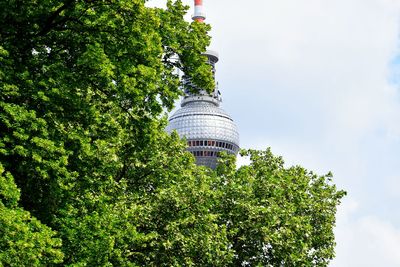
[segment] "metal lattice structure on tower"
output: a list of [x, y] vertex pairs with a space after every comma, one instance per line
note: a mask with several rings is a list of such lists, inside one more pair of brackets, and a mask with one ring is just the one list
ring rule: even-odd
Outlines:
[[[192, 86], [185, 86], [185, 95], [182, 100], [181, 106], [169, 119], [169, 123], [167, 127], [167, 132], [177, 131], [180, 136], [185, 138], [188, 142], [188, 151], [195, 156], [197, 164], [215, 168], [217, 164], [218, 156], [221, 151], [236, 155], [239, 150], [239, 136], [237, 128], [231, 117], [223, 110], [219, 107], [222, 101], [220, 93], [217, 86], [211, 94], [200, 88], [194, 93], [187, 88], [194, 87], [188, 79], [184, 80], [184, 84]], [[195, 11], [192, 19], [201, 22], [205, 20], [203, 9], [202, 0], [195, 0]], [[208, 49], [204, 54], [208, 59], [208, 64], [210, 64], [215, 78], [215, 65], [219, 59], [217, 53]]]

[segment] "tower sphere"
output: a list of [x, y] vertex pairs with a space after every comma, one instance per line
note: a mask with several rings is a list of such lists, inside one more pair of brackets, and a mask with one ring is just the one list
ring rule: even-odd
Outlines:
[[[215, 88], [214, 92], [210, 94], [200, 89], [197, 93], [192, 93], [188, 90], [185, 90], [185, 95], [182, 100], [181, 104], [181, 108], [176, 111], [169, 119], [169, 123], [166, 129], [168, 133], [176, 130], [180, 137], [186, 138], [188, 145], [188, 151], [195, 156], [197, 164], [207, 166], [214, 169], [216, 167], [219, 153], [223, 151], [235, 155], [239, 152], [239, 135], [237, 127], [230, 115], [220, 108], [221, 98], [219, 90]], [[208, 51], [205, 54], [208, 58], [209, 63], [215, 72], [215, 64], [218, 60], [218, 56], [216, 52]], [[190, 81], [185, 82], [190, 83]]]
[[178, 110], [170, 117], [167, 132], [177, 131], [180, 137], [185, 137], [188, 143], [188, 151], [195, 156], [197, 164], [207, 166], [214, 169], [217, 165], [218, 153], [224, 151], [230, 154], [236, 154], [239, 150], [239, 136], [237, 128], [232, 119], [226, 112], [211, 102], [198, 99], [200, 101], [194, 101], [189, 103]]

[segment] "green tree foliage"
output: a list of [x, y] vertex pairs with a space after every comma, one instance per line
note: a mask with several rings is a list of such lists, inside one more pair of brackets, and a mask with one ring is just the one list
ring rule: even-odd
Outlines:
[[265, 151], [258, 151], [252, 150], [242, 151], [242, 156], [250, 156], [251, 164], [235, 170], [234, 159], [227, 157], [225, 163], [218, 166], [217, 173], [220, 182], [221, 198], [218, 202], [221, 222], [227, 226], [228, 239], [235, 253], [235, 265], [239, 266], [244, 262], [251, 266], [326, 266], [334, 256], [334, 243], [333, 226], [335, 222], [336, 207], [345, 193], [337, 190], [331, 182], [331, 174], [319, 176], [299, 166], [285, 168], [282, 158], [273, 156], [269, 149]]
[[249, 151], [253, 164], [236, 170], [233, 159], [225, 158], [216, 172], [195, 166], [193, 157], [185, 151], [185, 145], [176, 134], [169, 135], [164, 132], [166, 121], [164, 112], [171, 109], [175, 100], [181, 95], [179, 76], [175, 69], [180, 69], [200, 87], [210, 89], [214, 87], [211, 71], [201, 54], [209, 44], [208, 25], [182, 19], [187, 10], [181, 1], [168, 1], [167, 9], [147, 8], [144, 0], [34, 0], [27, 1], [1, 0], [0, 6], [0, 125], [0, 266], [40, 266], [61, 264], [71, 266], [221, 266], [248, 264], [297, 266], [302, 265], [325, 265], [333, 256], [334, 239], [332, 231], [336, 207], [343, 193], [337, 192], [327, 176], [319, 177], [299, 167], [285, 169], [281, 160], [266, 152]]
[[29, 214], [30, 213], [17, 206], [20, 194], [11, 174], [5, 171], [0, 163], [0, 266], [32, 266], [56, 263], [62, 262], [63, 255], [58, 248], [61, 246], [61, 240], [54, 237], [56, 233]]

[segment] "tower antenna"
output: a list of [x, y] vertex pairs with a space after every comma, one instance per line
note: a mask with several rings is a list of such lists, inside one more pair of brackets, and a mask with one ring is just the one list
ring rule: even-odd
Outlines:
[[195, 8], [194, 15], [192, 17], [193, 20], [200, 22], [204, 22], [204, 21], [206, 18], [204, 13], [203, 12], [203, 1], [201, 0], [194, 0]]

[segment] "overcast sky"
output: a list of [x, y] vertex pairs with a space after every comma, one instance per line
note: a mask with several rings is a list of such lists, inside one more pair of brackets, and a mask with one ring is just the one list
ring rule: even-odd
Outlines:
[[[263, 149], [271, 147], [274, 154], [283, 156], [288, 165], [301, 165], [320, 174], [332, 171], [338, 188], [346, 190], [348, 194], [339, 208], [336, 232], [337, 256], [330, 266], [337, 267], [400, 266], [400, 47], [400, 0], [250, 0], [244, 1], [230, 0], [204, 0], [207, 22], [212, 25], [212, 49], [220, 53], [220, 61], [217, 65], [217, 77], [224, 101], [222, 106], [233, 118], [240, 129], [241, 147]], [[150, 0], [148, 4], [159, 5], [163, 0]], [[192, 0], [182, 0], [192, 7]]]

